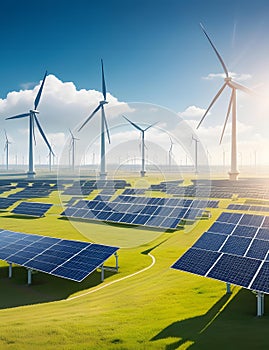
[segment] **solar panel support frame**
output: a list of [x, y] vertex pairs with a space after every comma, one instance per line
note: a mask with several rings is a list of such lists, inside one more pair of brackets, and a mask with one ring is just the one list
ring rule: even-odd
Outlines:
[[27, 269], [27, 282], [28, 286], [31, 285], [32, 281], [32, 269]]
[[230, 283], [226, 283], [226, 294], [232, 294], [231, 289], [231, 284]]
[[104, 270], [104, 266], [102, 263], [101, 268], [101, 282], [105, 281], [104, 280], [104, 274], [105, 268]]
[[115, 262], [115, 267], [107, 266], [106, 267], [103, 263], [100, 267], [101, 269], [101, 281], [103, 282], [105, 277], [104, 275], [105, 271], [109, 271], [118, 272], [119, 267], [118, 258], [118, 253], [116, 252], [114, 253], [116, 264]]
[[260, 292], [257, 292], [256, 296], [257, 298], [257, 316], [259, 317], [263, 316], [264, 312], [264, 293]]
[[10, 278], [12, 278], [12, 263], [9, 263], [8, 276]]

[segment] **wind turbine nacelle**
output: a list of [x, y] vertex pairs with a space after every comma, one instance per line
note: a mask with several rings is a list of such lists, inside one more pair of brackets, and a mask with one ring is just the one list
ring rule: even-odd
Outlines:
[[101, 106], [102, 105], [109, 104], [107, 103], [109, 102], [104, 100], [99, 102]]
[[30, 113], [39, 114], [39, 111], [35, 110], [30, 110]]

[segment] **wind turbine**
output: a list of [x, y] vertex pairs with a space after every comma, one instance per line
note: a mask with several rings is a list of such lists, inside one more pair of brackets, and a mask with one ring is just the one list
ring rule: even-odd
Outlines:
[[8, 139], [7, 134], [5, 129], [4, 131], [6, 140], [4, 150], [6, 153], [6, 168], [7, 172], [9, 168], [9, 146], [11, 143]]
[[199, 140], [197, 139], [192, 135], [192, 141], [196, 142], [195, 143], [195, 174], [198, 174], [198, 144]]
[[150, 125], [144, 129], [143, 129], [133, 122], [128, 119], [127, 117], [123, 116], [130, 124], [141, 132], [141, 151], [142, 159], [141, 172], [140, 170], [141, 177], [144, 177], [146, 172], [145, 169], [145, 147], [146, 149], [145, 142], [145, 132], [150, 128], [157, 124], [157, 122], [153, 124]]
[[229, 175], [230, 180], [237, 180], [239, 173], [237, 166], [237, 142], [236, 135], [237, 137], [236, 130], [236, 98], [237, 90], [240, 90], [246, 93], [250, 94], [254, 93], [250, 89], [234, 81], [229, 73], [227, 68], [222, 58], [202, 25], [200, 23], [202, 30], [207, 38], [217, 57], [221, 64], [225, 74], [224, 83], [216, 95], [213, 99], [210, 104], [199, 123], [196, 129], [198, 129], [201, 124], [211, 108], [219, 97], [227, 85], [232, 90], [224, 125], [220, 140], [220, 144], [221, 144], [227, 123], [231, 111], [232, 109], [232, 129], [231, 152], [231, 169]]
[[100, 101], [99, 104], [78, 130], [79, 131], [92, 119], [97, 112], [101, 109], [101, 133], [100, 137], [101, 145], [101, 150], [100, 157], [101, 155], [100, 166], [100, 177], [101, 179], [105, 179], [107, 174], [106, 171], [105, 147], [105, 129], [107, 130], [106, 131], [109, 143], [110, 143], [110, 137], [109, 133], [108, 126], [105, 114], [104, 105], [109, 103], [106, 99], [106, 87], [104, 73], [103, 61], [101, 58], [101, 64], [102, 82], [102, 86], [103, 100]]
[[77, 138], [76, 139], [74, 135], [71, 130], [70, 128], [69, 131], [71, 135], [71, 144], [72, 160], [72, 170], [74, 173], [75, 167], [75, 141], [76, 141], [80, 140]]
[[174, 144], [172, 139], [169, 135], [170, 141], [170, 146], [168, 154], [169, 158], [169, 170], [171, 170], [172, 160], [173, 153], [172, 152], [173, 146]]
[[25, 113], [6, 118], [6, 120], [13, 119], [17, 119], [22, 118], [29, 117], [29, 161], [28, 178], [34, 178], [35, 173], [34, 168], [33, 142], [33, 137], [35, 140], [34, 127], [35, 123], [43, 139], [51, 152], [53, 153], [53, 152], [44, 132], [37, 117], [38, 112], [37, 109], [40, 100], [44, 85], [47, 74], [47, 72], [46, 71], [42, 82], [38, 92], [34, 101], [34, 108], [32, 109], [27, 113]]

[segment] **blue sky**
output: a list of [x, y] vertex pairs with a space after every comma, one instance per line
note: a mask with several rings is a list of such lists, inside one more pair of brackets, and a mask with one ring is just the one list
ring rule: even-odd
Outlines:
[[[99, 61], [100, 57], [104, 58], [109, 91], [124, 101], [145, 101], [164, 105], [177, 111], [192, 103], [205, 103], [201, 75], [205, 76], [213, 70], [219, 71], [220, 67], [199, 27], [199, 22], [203, 22], [228, 64], [241, 73], [246, 71], [254, 73], [253, 60], [265, 63], [268, 72], [269, 65], [263, 57], [268, 53], [267, 36], [263, 34], [268, 31], [269, 3], [265, 1], [216, 1], [145, 0], [79, 1], [61, 0], [27, 1], [8, 1], [1, 5], [0, 23], [1, 35], [1, 62], [0, 79], [1, 83], [0, 92], [2, 98], [7, 92], [18, 89], [25, 83], [38, 81], [45, 69], [54, 74], [64, 81], [73, 81], [78, 88], [91, 88], [100, 89]], [[257, 50], [259, 54], [253, 54]]]
[[[203, 23], [212, 39], [223, 57], [230, 71], [236, 73], [240, 79], [245, 76], [241, 83], [254, 88], [267, 90], [269, 85], [269, 47], [268, 43], [269, 25], [269, 1], [224, 1], [136, 0], [86, 1], [54, 0], [38, 1], [27, 0], [23, 1], [7, 1], [1, 4], [0, 22], [1, 42], [0, 98], [4, 100], [9, 92], [33, 87], [38, 84], [46, 69], [63, 82], [73, 82], [77, 90], [83, 89], [100, 91], [100, 57], [104, 59], [108, 91], [121, 102], [147, 102], [163, 106], [174, 111], [183, 113], [188, 107], [193, 106], [202, 109], [206, 108], [222, 83], [222, 79], [204, 79], [210, 74], [222, 73], [221, 66], [199, 26], [199, 22]], [[225, 116], [228, 102], [224, 97], [206, 121], [205, 128], [220, 126]], [[257, 127], [257, 123], [251, 123], [251, 114], [244, 119], [238, 112], [238, 119], [253, 124], [252, 134], [261, 133], [261, 137], [266, 134], [265, 129], [268, 125], [264, 117], [259, 121], [260, 131]], [[60, 129], [53, 130], [53, 124], [49, 120], [46, 126], [49, 133]], [[255, 107], [245, 104], [242, 98], [243, 108], [253, 111]], [[216, 152], [217, 141], [214, 145], [208, 142], [212, 153]], [[2, 108], [0, 111], [4, 118], [9, 109]], [[242, 143], [247, 141], [247, 134], [241, 136]], [[15, 138], [14, 125], [11, 132]], [[189, 117], [194, 123], [195, 117]]]

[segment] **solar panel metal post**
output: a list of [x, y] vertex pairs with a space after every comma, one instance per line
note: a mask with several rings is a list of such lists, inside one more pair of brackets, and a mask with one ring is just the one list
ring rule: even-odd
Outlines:
[[231, 294], [231, 287], [230, 283], [226, 283], [226, 294]]
[[28, 279], [28, 285], [31, 285], [32, 281], [32, 270], [31, 269], [27, 269]]
[[114, 256], [115, 254], [116, 264], [116, 270], [118, 273], [118, 255], [116, 251], [115, 253]]
[[257, 296], [257, 316], [259, 317], [263, 315], [264, 313], [264, 293], [258, 292], [256, 298]]
[[12, 276], [12, 263], [9, 263], [9, 268], [8, 277], [11, 278]]
[[104, 267], [102, 263], [101, 268], [101, 280], [103, 283], [104, 279], [104, 270], [105, 272]]

